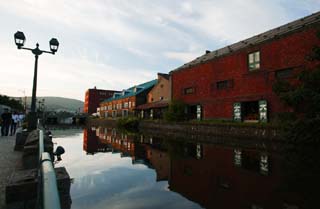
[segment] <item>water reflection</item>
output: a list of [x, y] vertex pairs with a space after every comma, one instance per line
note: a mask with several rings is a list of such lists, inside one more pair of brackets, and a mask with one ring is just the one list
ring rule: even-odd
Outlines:
[[[298, 203], [294, 195], [283, 192], [279, 186], [282, 180], [281, 169], [281, 158], [276, 154], [270, 151], [251, 148], [245, 148], [236, 145], [228, 146], [164, 139], [159, 137], [120, 132], [115, 129], [104, 127], [97, 128], [83, 130], [83, 148], [85, 155], [72, 153], [78, 157], [79, 165], [65, 165], [75, 179], [75, 183], [72, 187], [73, 208], [202, 208], [229, 208], [240, 209], [244, 208], [259, 209], [295, 208]], [[82, 175], [76, 174], [82, 169]], [[93, 158], [83, 157], [89, 155]]]

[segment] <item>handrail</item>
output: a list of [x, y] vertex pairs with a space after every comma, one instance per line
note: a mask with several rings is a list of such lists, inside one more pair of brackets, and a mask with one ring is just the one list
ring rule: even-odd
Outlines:
[[55, 171], [53, 167], [50, 155], [46, 152], [44, 152], [43, 154], [42, 152], [41, 171], [42, 175], [43, 193], [43, 209], [61, 209], [59, 195], [57, 187], [57, 181]]
[[57, 185], [57, 181], [55, 172], [50, 154], [48, 152], [44, 152], [44, 132], [40, 127], [41, 125], [39, 120], [38, 119], [39, 141], [39, 165], [40, 169], [39, 174], [41, 176], [42, 184], [42, 203], [43, 209], [61, 209], [59, 195]]
[[44, 151], [44, 134], [42, 129], [39, 129], [39, 163], [41, 160], [42, 154]]

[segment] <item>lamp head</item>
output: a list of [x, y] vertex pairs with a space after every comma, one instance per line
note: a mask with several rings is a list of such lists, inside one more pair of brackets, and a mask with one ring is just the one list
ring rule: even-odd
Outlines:
[[17, 31], [14, 35], [15, 42], [19, 50], [20, 49], [24, 46], [24, 44], [26, 39], [24, 33], [20, 31]]
[[49, 43], [50, 47], [50, 49], [54, 55], [55, 51], [56, 53], [59, 47], [59, 43], [57, 39], [56, 38], [52, 38]]
[[56, 148], [56, 150], [53, 154], [57, 156], [57, 160], [60, 161], [61, 161], [61, 155], [65, 153], [65, 151], [63, 147], [59, 146]]

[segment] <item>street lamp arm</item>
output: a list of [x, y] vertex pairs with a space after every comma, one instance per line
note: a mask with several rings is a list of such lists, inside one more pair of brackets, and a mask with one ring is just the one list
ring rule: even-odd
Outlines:
[[56, 54], [55, 53], [50, 51], [40, 50], [44, 53], [52, 54]]
[[[41, 50], [36, 48], [37, 50], [38, 51], [40, 52], [38, 53], [45, 53], [52, 54], [56, 54], [50, 51]], [[24, 47], [19, 48], [22, 49], [26, 49], [24, 50], [34, 51], [35, 49]]]
[[23, 49], [32, 51], [33, 49], [25, 47], [21, 47], [20, 49]]

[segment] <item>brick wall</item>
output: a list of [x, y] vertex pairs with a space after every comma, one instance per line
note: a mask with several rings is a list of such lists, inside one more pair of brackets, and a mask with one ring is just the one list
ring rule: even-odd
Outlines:
[[[158, 75], [158, 82], [152, 89], [148, 94], [147, 97], [147, 102], [150, 103], [165, 100], [163, 101], [167, 101], [170, 100], [169, 96], [170, 89], [170, 85], [169, 80], [165, 78], [160, 75]], [[161, 97], [162, 99], [159, 98]]]
[[[292, 68], [295, 75], [303, 69], [307, 69], [314, 64], [305, 59], [315, 45], [320, 45], [319, 39], [316, 36], [316, 28], [307, 27], [302, 30], [271, 40], [261, 44], [243, 49], [221, 57], [216, 58], [206, 63], [201, 64], [185, 69], [171, 72], [172, 80], [172, 94], [173, 98], [182, 100], [188, 104], [201, 104], [204, 118], [219, 118], [232, 119], [233, 115], [233, 102], [253, 101], [263, 99], [267, 100], [269, 112], [272, 118], [276, 113], [289, 110], [279, 100], [277, 96], [272, 91], [272, 86], [275, 81], [275, 73], [279, 70], [288, 68]], [[255, 51], [260, 51], [260, 69], [248, 72], [248, 54]], [[225, 80], [232, 80], [232, 87], [224, 89], [216, 89], [216, 83]], [[185, 94], [184, 89], [194, 87], [194, 93], [190, 94]]]
[[[108, 117], [112, 117], [112, 112], [115, 111], [116, 111], [117, 115], [117, 117], [121, 117], [122, 115], [122, 110], [128, 110], [129, 115], [130, 114], [133, 114], [133, 111], [136, 106], [136, 96], [130, 96], [132, 97], [128, 97], [111, 101], [112, 102], [104, 102], [100, 103], [101, 111], [101, 117], [105, 117], [107, 111], [108, 113]], [[124, 107], [124, 103], [128, 103], [128, 106], [129, 107]], [[107, 107], [111, 105], [112, 109], [110, 111]], [[130, 106], [129, 104], [130, 102], [131, 104]]]
[[108, 98], [112, 97], [115, 92], [118, 92], [116, 91], [110, 90], [92, 89], [88, 89], [86, 92], [85, 96], [84, 111], [85, 112], [89, 114], [96, 113], [97, 109], [99, 106], [100, 102]]

